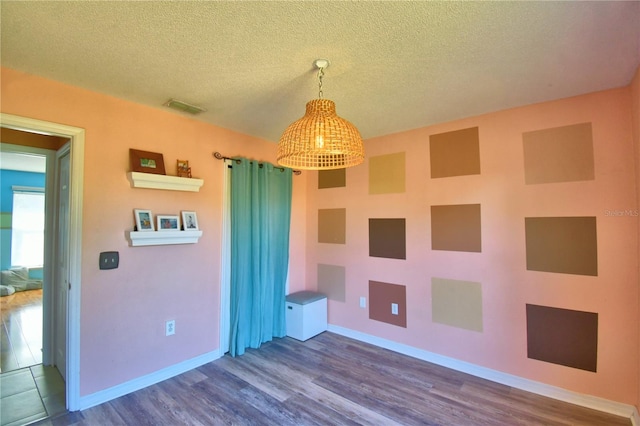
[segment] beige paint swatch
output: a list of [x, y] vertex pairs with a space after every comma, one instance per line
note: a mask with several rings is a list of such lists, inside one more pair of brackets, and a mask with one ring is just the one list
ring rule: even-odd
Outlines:
[[319, 292], [327, 295], [328, 299], [341, 302], [345, 302], [345, 267], [336, 265], [318, 264], [317, 269], [317, 284]]
[[468, 330], [482, 332], [483, 328], [482, 291], [480, 283], [474, 282], [455, 280], [433, 277], [431, 291], [432, 299], [432, 318], [433, 322], [444, 324]]
[[369, 194], [378, 194], [401, 193], [405, 193], [405, 177], [406, 173], [405, 166], [405, 152], [369, 157]]
[[338, 208], [336, 209], [318, 209], [318, 242], [321, 243], [342, 244], [346, 243], [346, 208]]
[[525, 184], [536, 184], [591, 180], [595, 179], [592, 127], [590, 122], [572, 125], [540, 130], [523, 133]]

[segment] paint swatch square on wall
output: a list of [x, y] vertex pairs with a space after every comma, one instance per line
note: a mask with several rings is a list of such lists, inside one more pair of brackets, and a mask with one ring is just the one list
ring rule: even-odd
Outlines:
[[318, 243], [342, 244], [346, 244], [346, 209], [342, 208], [336, 209], [318, 209]]
[[525, 184], [539, 184], [591, 180], [595, 180], [592, 128], [591, 122], [577, 124], [522, 133], [523, 143], [525, 179]]
[[402, 285], [375, 281], [369, 281], [369, 318], [373, 320], [379, 321], [406, 328], [407, 327], [406, 308], [406, 286]]
[[401, 193], [405, 193], [405, 178], [406, 174], [405, 165], [405, 152], [369, 157], [369, 194], [380, 194]]
[[467, 281], [439, 278], [433, 277], [431, 281], [432, 317], [433, 322], [473, 331], [482, 332], [483, 328], [482, 288], [480, 283]]
[[597, 234], [596, 225], [596, 217], [527, 217], [525, 221], [526, 255], [527, 270], [594, 276], [598, 276]]
[[431, 135], [429, 139], [431, 175], [431, 178], [438, 178], [480, 174], [479, 127], [473, 127], [471, 128]]
[[434, 250], [459, 251], [466, 252], [481, 252], [481, 208], [480, 204], [467, 204], [465, 205], [449, 205], [431, 206], [431, 226], [432, 248]]
[[317, 264], [317, 286], [320, 293], [327, 295], [328, 299], [342, 302], [346, 302], [345, 268], [344, 266], [321, 264]]
[[342, 169], [328, 170], [320, 170], [318, 173], [318, 189], [322, 189], [344, 187], [346, 186], [346, 169]]
[[593, 372], [597, 371], [598, 335], [598, 314], [596, 313], [528, 304], [526, 308], [527, 328], [527, 354], [529, 358], [561, 365]]
[[386, 218], [382, 219], [369, 219], [369, 256], [376, 257], [398, 259], [406, 259], [406, 220], [403, 218]]

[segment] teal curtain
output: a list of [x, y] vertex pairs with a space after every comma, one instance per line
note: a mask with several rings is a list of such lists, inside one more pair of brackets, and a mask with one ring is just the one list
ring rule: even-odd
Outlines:
[[231, 306], [230, 354], [234, 356], [244, 354], [246, 347], [257, 348], [264, 342], [270, 341], [275, 337], [284, 337], [286, 333], [285, 312], [285, 290], [288, 270], [292, 185], [292, 170], [276, 168], [271, 164], [241, 159], [234, 160], [231, 173], [231, 286], [230, 290]]

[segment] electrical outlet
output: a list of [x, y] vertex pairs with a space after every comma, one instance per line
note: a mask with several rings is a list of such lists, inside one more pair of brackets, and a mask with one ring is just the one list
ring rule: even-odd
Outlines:
[[165, 326], [165, 335], [167, 336], [174, 335], [175, 333], [175, 320], [167, 320]]
[[396, 303], [392, 303], [391, 306], [391, 311], [393, 315], [398, 315], [398, 304]]
[[360, 303], [359, 301], [360, 308], [366, 308], [366, 297], [360, 297]]

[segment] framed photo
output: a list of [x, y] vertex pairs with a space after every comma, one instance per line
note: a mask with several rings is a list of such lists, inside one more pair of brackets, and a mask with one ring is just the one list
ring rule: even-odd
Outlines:
[[130, 149], [130, 163], [131, 171], [156, 174], [165, 175], [165, 167], [162, 153], [156, 153], [132, 149]]
[[154, 231], [154, 226], [152, 218], [152, 214], [150, 210], [134, 209], [134, 213], [136, 226], [137, 231]]
[[180, 177], [192, 178], [191, 172], [191, 169], [187, 160], [177, 160], [177, 176]]
[[180, 218], [176, 215], [157, 215], [157, 227], [158, 231], [180, 231]]
[[192, 211], [183, 211], [181, 212], [182, 216], [182, 222], [184, 230], [199, 230], [196, 212]]

